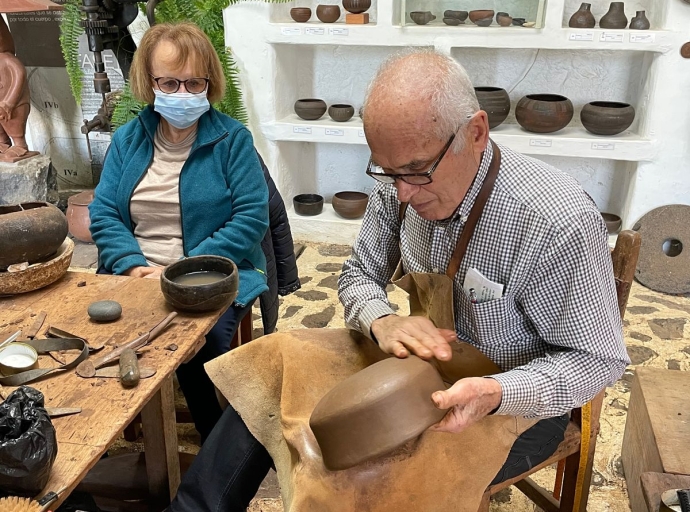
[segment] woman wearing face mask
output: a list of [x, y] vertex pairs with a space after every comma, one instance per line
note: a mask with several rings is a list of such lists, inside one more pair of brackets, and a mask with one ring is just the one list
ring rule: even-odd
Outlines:
[[146, 32], [135, 54], [130, 74], [132, 94], [149, 105], [136, 118], [115, 132], [90, 209], [91, 232], [99, 252], [100, 272], [126, 275], [138, 278], [158, 278], [164, 267], [184, 257], [211, 254], [231, 258], [239, 267], [239, 293], [237, 299], [206, 337], [206, 344], [192, 360], [178, 369], [177, 375], [197, 429], [204, 441], [221, 414], [213, 386], [202, 367], [204, 363], [228, 351], [237, 326], [258, 296], [267, 289], [265, 275], [266, 262], [260, 244], [269, 224], [267, 186], [249, 131], [236, 121], [214, 109], [209, 103], [221, 100], [226, 89], [220, 61], [208, 37], [193, 23], [155, 25]]

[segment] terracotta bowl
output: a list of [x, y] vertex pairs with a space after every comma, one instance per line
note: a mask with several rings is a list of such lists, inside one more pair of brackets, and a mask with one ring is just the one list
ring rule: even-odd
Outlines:
[[368, 10], [371, 6], [371, 0], [342, 0], [343, 7], [349, 12], [355, 14], [359, 14], [364, 12]]
[[93, 200], [94, 194], [94, 190], [88, 190], [79, 193], [68, 198], [68, 206], [66, 212], [66, 216], [68, 224], [69, 233], [75, 238], [80, 241], [92, 244], [93, 240], [90, 231], [90, 219], [88, 207]]
[[621, 133], [631, 126], [635, 117], [635, 111], [633, 107], [626, 103], [602, 101], [595, 101], [587, 104], [583, 107], [580, 116], [583, 125], [589, 132], [599, 135], [615, 135]]
[[444, 18], [450, 18], [459, 20], [460, 22], [464, 22], [468, 17], [468, 11], [451, 10], [448, 10], [444, 11]]
[[490, 129], [495, 128], [504, 122], [510, 112], [511, 105], [510, 98], [506, 90], [498, 87], [475, 87], [475, 92], [481, 109], [485, 111], [488, 115]]
[[[213, 311], [227, 306], [233, 302], [237, 296], [239, 280], [237, 267], [233, 261], [224, 257], [209, 255], [202, 255], [183, 259], [165, 268], [161, 276], [161, 290], [168, 304], [177, 310], [196, 312]], [[226, 275], [224, 279], [210, 284], [198, 285], [187, 285], [176, 283], [174, 279], [186, 273], [209, 271], [219, 272]]]
[[550, 133], [558, 131], [568, 125], [572, 119], [574, 110], [572, 102], [567, 98], [563, 96], [555, 94], [534, 94], [526, 96], [519, 100], [515, 110], [516, 121], [527, 131], [535, 133]]
[[327, 105], [323, 100], [319, 99], [307, 98], [309, 99], [301, 99], [297, 100], [294, 106], [294, 110], [297, 115], [304, 120], [319, 120], [327, 110]]
[[609, 213], [601, 213], [602, 217], [603, 217], [606, 224], [607, 228], [609, 234], [614, 234], [618, 233], [621, 229], [622, 223], [622, 219], [617, 215]]
[[493, 10], [474, 10], [469, 12], [469, 19], [475, 24], [479, 26], [489, 26], [493, 22], [494, 12]]
[[295, 7], [290, 10], [290, 15], [292, 19], [296, 22], [301, 23], [307, 22], [310, 18], [312, 14], [311, 8], [306, 7]]
[[334, 194], [332, 201], [332, 205], [336, 213], [342, 217], [348, 219], [356, 219], [361, 217], [364, 215], [368, 201], [368, 195], [362, 192], [350, 191], [344, 191]]
[[312, 216], [320, 214], [323, 209], [324, 200], [323, 196], [316, 194], [298, 194], [293, 199], [293, 206], [296, 214], [307, 216]]
[[336, 122], [345, 122], [349, 120], [353, 117], [354, 113], [354, 107], [350, 105], [344, 104], [334, 104], [329, 107], [328, 112], [329, 116]]
[[336, 22], [339, 18], [341, 14], [340, 7], [337, 5], [318, 5], [316, 10], [317, 18], [324, 23], [332, 23]]
[[418, 436], [442, 419], [446, 412], [435, 407], [430, 396], [436, 391], [445, 389], [445, 385], [437, 371], [431, 364], [414, 356], [403, 359], [392, 357], [371, 365], [338, 384], [319, 401], [311, 415], [310, 425], [321, 450], [325, 466], [332, 471], [346, 469], [391, 452]]
[[431, 21], [435, 20], [436, 16], [429, 11], [413, 11], [409, 13], [410, 17], [413, 21], [415, 23], [419, 25], [425, 25]]
[[0, 295], [7, 295], [24, 293], [40, 289], [55, 282], [64, 276], [70, 265], [74, 249], [74, 242], [69, 238], [65, 238], [62, 244], [54, 255], [48, 259], [30, 265], [24, 270], [16, 272], [0, 272]]

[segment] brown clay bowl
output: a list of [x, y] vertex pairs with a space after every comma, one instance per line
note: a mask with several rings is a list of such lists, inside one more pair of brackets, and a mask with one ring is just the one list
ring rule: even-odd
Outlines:
[[290, 10], [290, 15], [292, 19], [296, 22], [301, 23], [307, 22], [310, 18], [312, 14], [311, 8], [306, 7], [295, 7]]
[[298, 194], [293, 199], [293, 206], [296, 214], [307, 216], [312, 216], [320, 214], [322, 211], [324, 202], [324, 198], [320, 195], [316, 194]]
[[572, 119], [574, 110], [572, 102], [567, 98], [563, 96], [555, 94], [531, 94], [520, 99], [516, 107], [515, 112], [516, 120], [525, 130], [535, 133], [553, 133], [567, 126]]
[[488, 26], [492, 23], [494, 15], [494, 10], [474, 10], [469, 12], [469, 19], [475, 24], [479, 26]]
[[489, 122], [490, 129], [495, 128], [505, 121], [510, 111], [511, 105], [509, 96], [505, 89], [494, 87], [475, 87], [475, 92], [481, 109], [487, 113]]
[[414, 356], [403, 359], [392, 357], [378, 362], [362, 370], [341, 382], [328, 392], [315, 407], [310, 418], [310, 427], [320, 447], [325, 466], [332, 471], [346, 469], [389, 453], [415, 438], [442, 419], [446, 412], [435, 407], [431, 399], [433, 393], [446, 388], [436, 369], [429, 363]]
[[364, 12], [371, 7], [371, 0], [342, 0], [343, 7], [349, 12], [355, 14], [359, 14]]
[[463, 23], [468, 17], [468, 11], [451, 10], [447, 10], [445, 11], [444, 12], [444, 18], [447, 18], [456, 19]]
[[336, 22], [339, 18], [341, 14], [340, 7], [337, 5], [318, 5], [316, 10], [317, 18], [324, 23], [332, 23]]
[[345, 122], [349, 120], [353, 117], [354, 113], [354, 107], [350, 105], [344, 104], [334, 104], [329, 107], [328, 112], [329, 116], [336, 122]]
[[413, 21], [415, 23], [419, 25], [425, 25], [431, 21], [435, 20], [436, 16], [429, 11], [413, 11], [409, 13], [410, 17]]
[[611, 234], [615, 234], [619, 232], [621, 228], [622, 224], [622, 219], [617, 215], [609, 213], [601, 213], [602, 216], [606, 224], [608, 233]]
[[361, 217], [364, 215], [368, 201], [368, 195], [362, 192], [350, 191], [344, 191], [334, 194], [332, 201], [332, 205], [336, 213], [342, 217], [348, 219], [356, 219]]
[[450, 26], [457, 26], [461, 24], [464, 24], [464, 22], [457, 18], [448, 18], [444, 17], [443, 19], [443, 23]]
[[88, 190], [79, 193], [68, 198], [68, 206], [66, 212], [66, 216], [68, 224], [69, 233], [75, 238], [80, 241], [92, 244], [93, 240], [90, 231], [90, 217], [88, 207], [93, 200], [94, 194], [94, 190]]
[[319, 99], [308, 98], [297, 100], [294, 106], [294, 110], [297, 115], [304, 120], [319, 120], [327, 110], [327, 105], [323, 100]]
[[[176, 310], [196, 312], [211, 311], [220, 309], [232, 303], [238, 295], [238, 287], [239, 283], [238, 270], [234, 262], [227, 258], [211, 255], [203, 255], [183, 259], [165, 268], [161, 276], [161, 289], [166, 302]], [[210, 271], [219, 272], [226, 275], [224, 279], [210, 284], [196, 285], [185, 285], [172, 281], [176, 278], [188, 273]]]
[[513, 18], [507, 13], [505, 12], [498, 12], [496, 16], [496, 20], [499, 25], [503, 27], [511, 26]]
[[635, 116], [635, 111], [633, 107], [626, 103], [602, 101], [595, 101], [587, 104], [583, 107], [580, 116], [583, 125], [589, 132], [599, 135], [616, 135], [626, 130], [633, 123]]

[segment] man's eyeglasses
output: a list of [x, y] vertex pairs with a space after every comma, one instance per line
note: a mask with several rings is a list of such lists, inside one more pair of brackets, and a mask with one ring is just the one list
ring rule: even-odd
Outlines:
[[178, 92], [182, 84], [184, 84], [186, 91], [193, 94], [199, 94], [205, 91], [209, 82], [209, 78], [196, 77], [185, 80], [180, 80], [170, 77], [155, 77], [151, 75], [152, 78], [156, 83], [161, 91], [166, 94], [173, 94]]
[[439, 156], [431, 166], [428, 171], [421, 173], [395, 174], [385, 173], [381, 167], [374, 164], [370, 157], [367, 168], [366, 174], [383, 183], [392, 184], [397, 180], [401, 180], [406, 183], [413, 185], [426, 185], [433, 181], [432, 176], [454, 141], [455, 135], [454, 133], [448, 141], [442, 150]]

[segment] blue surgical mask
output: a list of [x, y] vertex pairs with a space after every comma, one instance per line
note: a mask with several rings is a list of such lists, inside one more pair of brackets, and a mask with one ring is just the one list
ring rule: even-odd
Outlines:
[[154, 106], [154, 110], [157, 112], [173, 126], [179, 129], [185, 129], [191, 126], [205, 113], [210, 109], [206, 91], [198, 94], [182, 93], [167, 94], [155, 89], [154, 90], [155, 97]]

